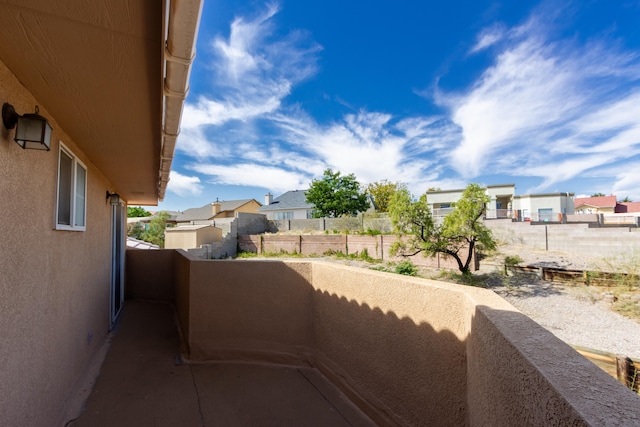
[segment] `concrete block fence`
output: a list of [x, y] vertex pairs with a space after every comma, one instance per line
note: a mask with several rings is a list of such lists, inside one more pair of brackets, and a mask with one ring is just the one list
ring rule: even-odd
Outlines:
[[512, 222], [508, 220], [495, 220], [484, 222], [492, 231], [496, 239], [505, 243], [521, 244], [537, 250], [558, 251], [573, 254], [587, 256], [594, 258], [600, 257], [605, 258], [631, 252], [640, 251], [640, 229], [633, 227], [592, 227], [587, 224], [535, 224], [520, 222]]
[[[251, 252], [259, 254], [268, 253], [297, 253], [307, 255], [321, 255], [331, 252], [340, 252], [346, 254], [362, 254], [365, 250], [371, 258], [392, 262], [402, 261], [408, 258], [394, 256], [390, 254], [390, 248], [398, 237], [391, 235], [378, 235], [374, 236], [356, 235], [282, 235], [263, 234], [259, 235], [238, 235], [238, 246], [240, 251]], [[457, 261], [450, 257], [445, 257], [439, 254], [433, 257], [425, 257], [422, 253], [409, 258], [415, 265], [429, 267], [453, 269], [458, 269]], [[471, 265], [478, 265], [475, 261]]]
[[270, 232], [295, 231], [300, 231], [302, 235], [306, 232], [321, 231], [335, 231], [339, 232], [350, 231], [350, 232], [359, 231], [374, 230], [383, 233], [392, 233], [392, 227], [391, 222], [387, 216], [374, 215], [368, 214], [362, 214], [356, 217], [342, 218], [320, 218], [306, 219], [284, 220], [270, 220], [266, 230]]

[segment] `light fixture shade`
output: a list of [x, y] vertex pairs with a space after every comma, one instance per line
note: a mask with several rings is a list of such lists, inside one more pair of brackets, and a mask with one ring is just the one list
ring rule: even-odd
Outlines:
[[120, 197], [118, 193], [109, 193], [107, 192], [108, 197], [110, 201], [111, 205], [118, 205], [120, 202]]
[[36, 113], [32, 114], [25, 114], [17, 119], [16, 133], [14, 139], [23, 149], [33, 149], [50, 151], [50, 149], [52, 128], [51, 127], [46, 119], [38, 114], [38, 110], [36, 107]]

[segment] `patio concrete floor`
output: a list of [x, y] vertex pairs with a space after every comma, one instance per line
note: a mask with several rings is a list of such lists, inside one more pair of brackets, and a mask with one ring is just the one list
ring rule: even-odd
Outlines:
[[67, 425], [72, 426], [322, 426], [373, 426], [373, 422], [356, 407], [316, 369], [304, 367], [232, 362], [190, 364], [181, 362], [179, 337], [173, 307], [167, 304], [134, 300], [127, 303], [112, 337], [112, 343], [94, 388], [81, 415]]

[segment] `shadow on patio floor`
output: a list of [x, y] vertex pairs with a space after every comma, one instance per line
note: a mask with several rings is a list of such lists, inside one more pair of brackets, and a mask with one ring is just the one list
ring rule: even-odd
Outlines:
[[374, 423], [360, 411], [316, 369], [302, 367], [228, 362], [224, 363], [181, 364], [179, 353], [180, 343], [173, 307], [167, 304], [135, 301], [128, 301], [112, 339], [111, 348], [102, 367], [100, 375], [83, 412], [70, 426], [301, 426], [370, 426]]

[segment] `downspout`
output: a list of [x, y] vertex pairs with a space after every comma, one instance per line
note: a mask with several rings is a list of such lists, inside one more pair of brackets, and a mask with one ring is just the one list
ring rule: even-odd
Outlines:
[[158, 181], [158, 197], [160, 201], [164, 199], [179, 130], [184, 103], [189, 91], [189, 81], [191, 69], [195, 56], [197, 37], [204, 0], [166, 0], [164, 11], [164, 42], [162, 58], [163, 87], [162, 130], [159, 172]]

